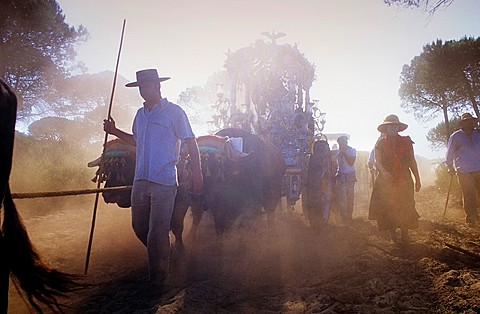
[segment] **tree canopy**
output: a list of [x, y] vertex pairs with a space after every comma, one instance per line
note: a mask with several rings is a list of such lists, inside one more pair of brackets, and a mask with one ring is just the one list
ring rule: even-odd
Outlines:
[[480, 39], [468, 38], [457, 40], [446, 41], [438, 40], [424, 46], [421, 54], [413, 58], [410, 65], [404, 65], [400, 79], [401, 83], [399, 94], [402, 100], [402, 107], [408, 112], [413, 112], [417, 119], [427, 121], [436, 117], [440, 112], [443, 116], [444, 126], [443, 136], [446, 143], [452, 131], [449, 121], [452, 117], [457, 117], [464, 111], [473, 111], [479, 116], [478, 103], [480, 99]]
[[[218, 71], [211, 75], [203, 87], [199, 86], [188, 87], [180, 93], [177, 100], [177, 104], [183, 108], [188, 116], [192, 125], [196, 130], [196, 132], [207, 133], [213, 133], [218, 130], [215, 126], [214, 120], [216, 119], [215, 104], [218, 100], [219, 97], [225, 97], [229, 96], [229, 92], [224, 90], [225, 86], [230, 86], [227, 71]], [[220, 91], [222, 95], [219, 94]]]
[[433, 1], [429, 0], [384, 0], [384, 4], [385, 3], [389, 5], [398, 5], [404, 7], [413, 7], [417, 8], [433, 13], [438, 9], [441, 7], [446, 7], [450, 5], [454, 0], [437, 0]]
[[77, 70], [83, 66], [74, 62], [76, 45], [87, 39], [88, 31], [81, 25], [76, 29], [68, 25], [60, 7], [56, 0], [1, 0], [0, 21], [0, 75], [15, 91], [19, 97], [18, 119], [21, 119], [33, 114], [43, 114], [47, 112], [61, 110], [61, 104], [54, 101], [57, 82], [69, 76], [72, 71]]
[[[63, 125], [68, 122], [69, 128], [59, 128], [60, 134], [48, 133], [51, 139], [77, 139], [76, 142], [89, 144], [95, 142], [100, 142], [104, 135], [102, 127], [103, 119], [107, 118], [108, 107], [110, 100], [112, 84], [114, 72], [110, 71], [106, 71], [94, 74], [81, 74], [65, 79], [58, 83], [58, 90], [57, 95], [58, 101], [62, 103], [64, 114], [61, 116], [66, 119], [50, 119], [44, 118], [31, 124], [29, 128], [29, 133], [38, 137], [39, 126], [52, 122], [58, 123], [62, 121]], [[140, 98], [136, 89], [126, 88], [117, 88], [114, 96], [112, 110], [112, 117], [115, 119], [117, 126], [123, 129], [129, 129], [136, 111], [141, 103]], [[128, 81], [120, 74], [117, 78], [117, 86], [123, 86]], [[52, 127], [51, 132], [56, 132]]]

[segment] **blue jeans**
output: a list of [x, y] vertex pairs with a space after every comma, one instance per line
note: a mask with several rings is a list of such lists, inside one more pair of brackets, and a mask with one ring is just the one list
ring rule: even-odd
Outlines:
[[354, 188], [356, 180], [355, 173], [353, 172], [351, 173], [337, 173], [336, 177], [337, 187], [338, 199], [340, 214], [345, 223], [352, 219], [354, 203]]
[[136, 235], [147, 248], [150, 280], [154, 281], [163, 279], [167, 276], [170, 256], [170, 239], [169, 235], [171, 219], [173, 212], [177, 186], [166, 186], [147, 181], [135, 181], [133, 185], [132, 194], [132, 226]]
[[476, 172], [457, 173], [463, 196], [463, 202], [464, 208], [466, 215], [466, 223], [474, 223], [479, 221], [479, 218], [477, 210], [477, 193], [480, 192], [480, 171], [474, 171]]

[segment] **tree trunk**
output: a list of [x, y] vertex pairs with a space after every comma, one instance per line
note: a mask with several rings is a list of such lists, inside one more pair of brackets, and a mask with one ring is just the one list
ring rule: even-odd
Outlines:
[[463, 71], [462, 72], [462, 76], [465, 82], [465, 86], [468, 98], [470, 101], [474, 110], [476, 117], [480, 117], [480, 113], [477, 102], [473, 93], [472, 87], [469, 80], [468, 79]]
[[443, 98], [442, 101], [442, 109], [444, 118], [445, 126], [446, 143], [448, 143], [449, 138], [451, 134], [451, 132], [448, 115], [447, 109], [448, 107], [445, 98]]

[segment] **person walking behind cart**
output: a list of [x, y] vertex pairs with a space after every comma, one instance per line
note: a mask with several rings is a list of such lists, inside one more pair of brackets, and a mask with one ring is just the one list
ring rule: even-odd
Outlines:
[[[375, 158], [374, 156], [375, 146], [371, 151], [366, 165], [369, 170], [371, 177], [371, 187], [373, 187], [373, 185], [378, 175], [378, 171], [375, 165]], [[381, 133], [377, 141], [379, 140], [386, 135], [385, 133]]]
[[480, 191], [480, 132], [476, 127], [478, 124], [478, 118], [473, 117], [470, 113], [465, 113], [461, 116], [460, 123], [460, 129], [453, 133], [450, 137], [447, 145], [446, 162], [447, 168], [450, 175], [457, 173], [463, 196], [463, 204], [466, 216], [466, 222], [470, 225], [478, 225], [479, 219], [477, 208], [477, 195]]
[[356, 180], [354, 165], [356, 158], [356, 149], [348, 146], [348, 136], [343, 135], [337, 138], [337, 142], [339, 146], [336, 160], [337, 162], [336, 180], [337, 186], [337, 197], [340, 214], [344, 223], [349, 224], [352, 220], [354, 201], [354, 188]]
[[[420, 178], [416, 161], [414, 156], [413, 143], [409, 136], [401, 136], [397, 133], [403, 131], [409, 126], [407, 124], [400, 122], [398, 116], [391, 114], [384, 119], [383, 123], [378, 126], [378, 131], [386, 133], [385, 137], [379, 139], [375, 147], [375, 164], [380, 174], [374, 184], [370, 202], [369, 215], [369, 220], [376, 220], [380, 231], [389, 231], [392, 241], [397, 242], [397, 237], [396, 230], [400, 228], [402, 242], [407, 243], [411, 241], [408, 235], [408, 230], [418, 228], [418, 220], [419, 216], [415, 208], [414, 191], [418, 192], [421, 187]], [[412, 173], [415, 179], [415, 183], [413, 182]]]

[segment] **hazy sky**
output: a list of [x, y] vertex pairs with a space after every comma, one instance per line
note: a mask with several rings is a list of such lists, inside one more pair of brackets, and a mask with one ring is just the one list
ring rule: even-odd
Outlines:
[[84, 25], [90, 33], [90, 40], [79, 48], [78, 59], [84, 62], [91, 74], [106, 70], [114, 71], [123, 18], [127, 20], [119, 74], [134, 81], [136, 69], [157, 68], [161, 76], [171, 76], [172, 80], [162, 84], [162, 95], [175, 102], [181, 91], [188, 87], [203, 86], [210, 75], [222, 69], [228, 49], [235, 51], [265, 37], [259, 33], [266, 31], [285, 32], [287, 36], [279, 39], [277, 43], [297, 43], [301, 52], [316, 66], [316, 79], [310, 92], [312, 99], [318, 99], [321, 110], [327, 113], [326, 133], [345, 132], [351, 134], [350, 144], [360, 150], [371, 150], [378, 135], [376, 128], [386, 115], [394, 113], [410, 127], [401, 134], [410, 135], [415, 142], [415, 153], [430, 158], [443, 157], [444, 151], [431, 151], [425, 138], [427, 133], [440, 119], [425, 125], [415, 120], [412, 114], [402, 112], [398, 95], [400, 73], [404, 64], [409, 64], [413, 57], [420, 54], [424, 45], [438, 39], [446, 40], [459, 39], [465, 36], [480, 37], [480, 0], [456, 0], [448, 8], [437, 11], [433, 17], [422, 11], [387, 6], [380, 0], [299, 0], [295, 1], [275, 0], [135, 0], [58, 0], [69, 24], [73, 26]]

